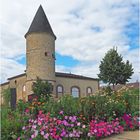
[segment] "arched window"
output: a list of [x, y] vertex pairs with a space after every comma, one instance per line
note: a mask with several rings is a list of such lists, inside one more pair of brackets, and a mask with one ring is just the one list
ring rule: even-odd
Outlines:
[[26, 88], [24, 84], [22, 91], [23, 90], [24, 93], [26, 90]]
[[92, 88], [91, 87], [87, 87], [87, 96], [89, 96], [92, 92]]
[[80, 97], [80, 91], [79, 87], [72, 87], [71, 90], [71, 95], [74, 97]]
[[58, 85], [56, 88], [57, 96], [58, 96], [63, 94], [63, 86], [62, 85]]

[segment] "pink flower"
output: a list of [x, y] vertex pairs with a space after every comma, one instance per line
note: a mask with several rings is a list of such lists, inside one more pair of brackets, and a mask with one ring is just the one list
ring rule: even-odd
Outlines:
[[35, 135], [33, 134], [32, 133], [31, 138], [35, 138]]
[[80, 126], [82, 124], [79, 122], [78, 121], [77, 126]]
[[24, 112], [29, 113], [30, 110], [28, 108], [24, 110], [26, 111]]
[[41, 135], [44, 135], [44, 131], [41, 131]]
[[35, 128], [38, 126], [34, 125], [32, 127], [33, 129], [37, 129]]
[[39, 126], [43, 123], [39, 120], [38, 123]]
[[72, 118], [72, 116], [69, 116], [69, 120], [73, 119]]
[[97, 131], [95, 128], [94, 132], [96, 133]]
[[59, 114], [61, 115], [65, 112], [62, 111], [60, 111]]
[[41, 109], [39, 112], [39, 115], [41, 115], [43, 111]]
[[57, 120], [57, 124], [60, 125], [61, 124], [61, 120]]

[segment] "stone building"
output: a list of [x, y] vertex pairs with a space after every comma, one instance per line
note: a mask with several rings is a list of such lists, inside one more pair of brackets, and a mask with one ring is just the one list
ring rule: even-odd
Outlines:
[[99, 83], [98, 79], [84, 76], [67, 73], [65, 73], [55, 72], [55, 43], [56, 37], [51, 27], [42, 7], [41, 5], [38, 9], [36, 14], [32, 22], [28, 31], [25, 35], [26, 43], [26, 72], [22, 74], [9, 78], [8, 77], [8, 82], [1, 84], [1, 91], [4, 89], [9, 88], [11, 89], [12, 97], [14, 102], [20, 99], [23, 99], [28, 100], [29, 95], [33, 94], [32, 90], [32, 86], [33, 82], [35, 82], [37, 77], [45, 81], [47, 80], [53, 84], [53, 93], [54, 97], [58, 97], [63, 95], [66, 94], [70, 94], [75, 97], [81, 97], [89, 95], [96, 92], [97, 91], [99, 87]]

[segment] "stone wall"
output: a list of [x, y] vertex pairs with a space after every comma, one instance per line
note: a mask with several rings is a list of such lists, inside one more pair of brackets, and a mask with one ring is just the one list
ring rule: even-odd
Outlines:
[[[62, 85], [63, 87], [64, 96], [66, 94], [71, 94], [71, 88], [74, 87], [78, 87], [80, 90], [80, 97], [88, 96], [87, 95], [87, 89], [88, 87], [92, 88], [92, 93], [96, 93], [98, 91], [99, 87], [98, 87], [99, 85], [98, 80], [94, 80], [80, 79], [64, 77], [56, 77], [56, 81], [54, 87], [53, 96], [56, 97], [57, 93], [57, 89], [56, 89], [58, 85]], [[16, 88], [17, 96], [17, 102], [20, 99], [26, 100], [28, 99], [28, 95], [32, 94], [32, 92], [28, 93], [28, 94], [26, 93], [27, 89], [30, 90], [28, 89], [29, 87], [31, 92], [31, 89], [32, 85], [30, 85], [33, 81], [32, 82], [28, 82], [28, 86], [26, 85], [27, 84], [26, 81], [26, 76], [27, 75], [11, 79], [9, 82], [9, 84], [5, 84], [1, 85], [0, 92], [0, 93], [5, 89], [9, 87], [10, 88]], [[0, 103], [3, 103], [3, 100], [1, 96], [1, 101]], [[58, 97], [62, 96], [63, 95], [59, 94]], [[27, 86], [25, 87], [24, 87], [25, 85]]]
[[98, 91], [99, 87], [98, 87], [99, 85], [98, 80], [94, 80], [80, 79], [73, 78], [63, 77], [56, 77], [56, 87], [54, 88], [57, 88], [57, 85], [61, 85], [63, 86], [64, 94], [71, 94], [71, 88], [74, 87], [74, 86], [79, 88], [80, 90], [80, 97], [88, 96], [87, 95], [87, 88], [90, 87], [92, 88], [92, 93], [94, 93]]
[[49, 80], [54, 80], [55, 82], [55, 58], [53, 57], [55, 50], [55, 38], [50, 35], [46, 33], [31, 33], [33, 34], [29, 34], [26, 38], [26, 49], [27, 65], [26, 72], [27, 76], [27, 80], [32, 80], [36, 79], [37, 76], [42, 79]]
[[[25, 90], [25, 86], [24, 88], [26, 80], [26, 76], [19, 76], [21, 77], [14, 78], [8, 81], [10, 82], [7, 84], [1, 84], [0, 87], [0, 94], [1, 96], [2, 94], [2, 93], [5, 89], [10, 88], [16, 88], [17, 97], [17, 101], [20, 99], [24, 99], [22, 100], [26, 99], [26, 91], [23, 90]], [[2, 95], [1, 98], [1, 103], [2, 105], [3, 101]]]

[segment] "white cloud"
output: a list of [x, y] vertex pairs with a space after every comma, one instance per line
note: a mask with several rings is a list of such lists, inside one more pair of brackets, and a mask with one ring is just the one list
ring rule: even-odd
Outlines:
[[[137, 10], [135, 10], [138, 6], [138, 0], [115, 0], [117, 1], [107, 0], [104, 1], [100, 0], [96, 1], [90, 0], [56, 0], [46, 0], [48, 1], [42, 0], [38, 1], [34, 0], [26, 1], [28, 0], [14, 0], [10, 5], [8, 0], [4, 0], [2, 3], [1, 10], [0, 22], [1, 26], [1, 49], [0, 54], [2, 59], [2, 76], [1, 80], [5, 81], [7, 77], [17, 74], [22, 71], [25, 67], [17, 62], [16, 60], [25, 55], [25, 40], [24, 35], [27, 31], [29, 27], [37, 9], [40, 4], [42, 4], [47, 16], [54, 31], [57, 37], [56, 44], [56, 52], [62, 55], [70, 56], [79, 61], [79, 65], [72, 67], [60, 66], [56, 66], [56, 69], [62, 71], [70, 71], [74, 73], [90, 76], [97, 77], [99, 63], [102, 58], [108, 50], [114, 46], [118, 46], [118, 51], [123, 55], [125, 60], [128, 59], [133, 64], [135, 73], [132, 80], [136, 80], [138, 75], [138, 67], [137, 69], [138, 61], [138, 49], [130, 50], [130, 42], [136, 42], [127, 36], [127, 34], [131, 29], [126, 28], [130, 23], [137, 22], [138, 18], [136, 15]], [[14, 66], [9, 69], [9, 65]], [[3, 61], [7, 62], [3, 65]]]
[[25, 66], [21, 64], [20, 64], [17, 62], [11, 59], [2, 58], [1, 61], [0, 65], [1, 67], [0, 71], [1, 73], [1, 77], [0, 81], [3, 82], [3, 79], [8, 78], [12, 76], [16, 76], [15, 75], [23, 73], [25, 69]]

